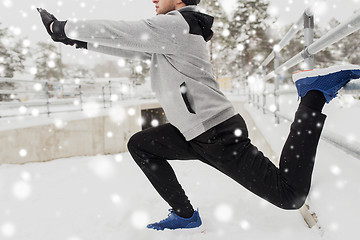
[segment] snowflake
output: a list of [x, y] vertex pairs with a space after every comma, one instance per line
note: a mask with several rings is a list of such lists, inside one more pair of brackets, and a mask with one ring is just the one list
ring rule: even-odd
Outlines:
[[14, 225], [15, 224], [13, 224], [9, 222], [4, 224], [1, 227], [1, 234], [5, 237], [13, 237], [15, 235], [16, 229]]
[[257, 20], [256, 15], [253, 14], [249, 16], [249, 21], [251, 22], [255, 22]]
[[56, 118], [58, 119], [54, 119], [54, 124], [56, 128], [60, 129], [64, 127], [65, 125], [64, 121], [62, 119]]
[[123, 156], [120, 154], [119, 154], [115, 156], [115, 161], [118, 162], [122, 162], [123, 160]]
[[135, 69], [137, 73], [142, 73], [143, 69], [143, 67], [139, 65], [139, 67], [138, 65]]
[[120, 204], [122, 202], [122, 198], [117, 194], [112, 194], [111, 197], [111, 201], [115, 204]]
[[135, 227], [137, 229], [142, 229], [146, 226], [149, 221], [149, 216], [147, 212], [143, 211], [135, 211], [131, 216], [131, 222], [134, 228]]
[[13, 2], [10, 0], [3, 0], [3, 5], [8, 8], [11, 8], [13, 6]]
[[341, 174], [341, 170], [338, 166], [334, 165], [333, 164], [330, 168], [330, 170], [332, 173], [333, 174], [336, 176], [340, 175]]
[[111, 97], [111, 101], [113, 102], [117, 102], [119, 98], [117, 94], [112, 94]]
[[237, 50], [242, 51], [245, 49], [244, 45], [242, 44], [238, 44], [237, 46]]
[[128, 113], [130, 116], [134, 116], [136, 114], [136, 110], [134, 108], [130, 108], [128, 111]]
[[38, 92], [42, 90], [42, 84], [38, 83], [36, 83], [36, 85], [35, 83], [33, 87], [34, 89], [34, 90]]
[[234, 132], [234, 134], [237, 138], [238, 137], [242, 136], [242, 130], [240, 129], [236, 129]]
[[102, 179], [108, 179], [115, 175], [114, 166], [114, 165], [112, 161], [111, 161], [107, 158], [97, 158], [89, 162], [88, 166], [96, 176]]
[[56, 65], [54, 61], [49, 61], [47, 64], [49, 68], [54, 68]]
[[118, 64], [120, 67], [124, 67], [126, 63], [127, 62], [123, 59], [120, 59], [118, 60]]
[[223, 38], [224, 37], [228, 37], [230, 35], [230, 31], [228, 29], [224, 29], [222, 33]]
[[155, 127], [159, 126], [159, 121], [156, 119], [155, 119], [151, 121], [151, 126]]
[[215, 210], [215, 216], [218, 221], [224, 222], [228, 222], [232, 219], [233, 215], [233, 211], [231, 207], [229, 205], [225, 204], [220, 204], [222, 205], [217, 206]]
[[27, 150], [26, 149], [22, 149], [19, 151], [19, 155], [22, 157], [26, 157], [27, 155]]
[[249, 222], [246, 220], [241, 220], [240, 223], [240, 227], [244, 230], [249, 230], [251, 226]]
[[19, 109], [20, 114], [26, 114], [27, 112], [27, 108], [25, 106], [21, 106]]
[[24, 200], [29, 197], [30, 197], [31, 193], [31, 187], [29, 183], [22, 181], [18, 181], [20, 182], [15, 183], [13, 187], [13, 193], [16, 198], [20, 200]]
[[276, 46], [275, 44], [273, 48], [274, 52], [280, 52], [281, 50], [281, 49], [280, 45], [276, 44]]
[[269, 107], [269, 109], [273, 114], [276, 110], [277, 112], [277, 108], [275, 104], [271, 104]]
[[33, 117], [34, 116], [35, 117], [39, 116], [40, 112], [38, 109], [32, 109], [31, 113]]

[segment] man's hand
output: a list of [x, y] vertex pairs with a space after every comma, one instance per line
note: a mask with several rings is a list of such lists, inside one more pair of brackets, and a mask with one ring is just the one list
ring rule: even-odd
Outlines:
[[71, 39], [66, 36], [65, 31], [65, 25], [67, 21], [58, 21], [56, 17], [45, 10], [46, 9], [37, 8], [38, 12], [39, 12], [42, 19], [42, 21], [49, 35], [51, 36], [52, 40], [56, 42], [60, 42], [64, 44], [72, 46], [75, 45], [77, 49], [78, 48], [83, 48], [87, 49], [87, 43], [85, 42], [80, 41]]
[[67, 38], [65, 32], [64, 33], [64, 29], [66, 22], [67, 21], [58, 21], [56, 17], [45, 10], [46, 9], [37, 8], [37, 9], [40, 14], [43, 23], [50, 36], [54, 39], [54, 38], [60, 41], [65, 39]]
[[51, 30], [50, 25], [52, 26], [55, 20], [57, 20], [57, 18], [53, 15], [46, 11], [45, 9], [37, 8], [38, 13], [39, 12], [42, 19], [42, 21], [46, 29], [50, 36], [51, 35], [53, 34], [52, 28]]

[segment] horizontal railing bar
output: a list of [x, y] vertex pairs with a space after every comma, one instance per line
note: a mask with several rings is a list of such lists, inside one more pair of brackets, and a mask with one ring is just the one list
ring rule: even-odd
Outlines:
[[6, 103], [0, 102], [0, 107], [10, 107], [27, 106], [41, 106], [46, 105], [46, 102], [36, 102], [26, 103], [22, 102]]
[[[10, 118], [22, 116], [34, 116], [30, 113], [25, 113], [27, 114], [19, 114], [13, 115], [15, 114], [9, 115], [4, 115], [0, 116], [0, 120], [2, 118]], [[69, 110], [53, 111], [49, 112], [52, 114], [56, 113], [73, 112], [81, 112], [81, 110], [79, 109], [71, 109]], [[46, 111], [42, 111], [44, 112], [39, 112], [39, 115], [44, 115], [49, 113]], [[102, 108], [97, 108], [100, 109]]]
[[[290, 89], [288, 90], [280, 90], [276, 91], [277, 94], [282, 95], [293, 94], [297, 94], [297, 90], [296, 89]], [[295, 86], [293, 87], [295, 88]]]
[[344, 22], [345, 23], [340, 24], [335, 28], [313, 43], [303, 51], [299, 53], [283, 64], [276, 69], [265, 76], [265, 81], [266, 81], [276, 76], [275, 72], [278, 73], [283, 72], [292, 67], [303, 61], [305, 55], [313, 55], [324, 49], [329, 46], [338, 41], [346, 37], [352, 33], [360, 29], [360, 12], [349, 19]]
[[0, 82], [6, 83], [4, 82], [11, 83], [28, 83], [30, 84], [39, 83], [43, 85], [47, 84], [46, 83], [51, 86], [77, 86], [77, 87], [81, 85], [83, 87], [90, 87], [94, 88], [95, 86], [96, 88], [109, 87], [111, 84], [111, 87], [118, 87], [115, 85], [119, 84], [124, 85], [131, 85], [131, 83], [113, 82], [110, 83], [112, 84], [104, 83], [93, 83], [95, 84], [82, 83], [78, 84], [74, 83], [70, 83], [52, 82], [44, 80], [26, 80], [7, 78], [0, 78]]
[[44, 84], [48, 81], [42, 80], [25, 80], [21, 79], [5, 78], [0, 78], [0, 82], [4, 82], [17, 83], [21, 82], [24, 83], [44, 83]]
[[260, 66], [260, 70], [264, 69], [275, 57], [275, 54], [273, 49], [272, 51]]
[[9, 90], [0, 90], [0, 94], [34, 94], [45, 93], [43, 92], [29, 91], [25, 91]]
[[283, 64], [278, 67], [275, 71], [271, 71], [270, 73], [265, 76], [264, 81], [267, 81], [275, 77], [276, 76], [275, 72], [279, 73], [278, 74], [285, 71], [290, 68], [296, 65], [304, 60], [302, 53], [303, 52], [299, 53]]
[[93, 92], [83, 91], [80, 93], [85, 94], [94, 94], [101, 95], [104, 93], [100, 92]]
[[[351, 17], [347, 20], [337, 26], [337, 27], [330, 31], [315, 42], [310, 45], [307, 49], [307, 53], [311, 55], [313, 55], [317, 53], [323, 49], [344, 38], [356, 31], [360, 29], [360, 12], [358, 12]], [[356, 44], [358, 43], [353, 43]]]
[[[278, 45], [279, 45], [279, 49], [277, 50], [281, 51], [284, 47], [288, 45], [289, 43], [294, 37], [301, 28], [301, 26], [304, 22], [304, 19], [303, 14], [298, 20], [288, 31], [284, 37], [280, 42]], [[275, 55], [274, 49], [270, 54], [264, 61], [260, 66], [260, 69], [262, 69], [268, 65], [268, 64], [274, 59]], [[309, 10], [306, 10], [305, 13], [306, 14], [309, 16], [313, 15], [312, 14]]]

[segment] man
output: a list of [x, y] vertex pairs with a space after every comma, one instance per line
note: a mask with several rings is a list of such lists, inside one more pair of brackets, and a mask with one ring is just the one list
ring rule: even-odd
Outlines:
[[132, 136], [128, 143], [128, 149], [136, 162], [160, 195], [171, 207], [168, 217], [161, 221], [147, 226], [157, 230], [184, 228], [195, 228], [202, 224], [198, 211], [193, 208], [167, 160], [184, 160], [197, 159], [219, 170], [262, 198], [283, 209], [298, 209], [303, 205], [309, 191], [317, 146], [326, 116], [321, 113], [325, 102], [330, 102], [347, 82], [360, 76], [359, 67], [350, 65], [297, 73], [293, 76], [301, 101], [290, 130], [289, 136], [284, 146], [278, 168], [254, 146], [251, 144], [245, 122], [240, 115], [236, 114], [232, 105], [219, 89], [219, 85], [213, 77], [206, 44], [212, 37], [213, 17], [199, 12], [196, 6], [201, 0], [152, 0], [156, 7], [157, 16], [146, 20], [128, 22], [120, 21], [91, 20], [74, 22], [68, 21], [57, 21], [55, 17], [44, 10], [39, 9], [44, 25], [54, 41], [107, 54], [130, 58], [151, 59], [151, 70], [152, 88], [164, 110], [170, 123], [142, 131]]

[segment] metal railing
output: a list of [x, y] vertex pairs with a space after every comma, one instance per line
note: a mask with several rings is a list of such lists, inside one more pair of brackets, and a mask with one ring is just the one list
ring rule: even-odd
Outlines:
[[[8, 83], [11, 87], [7, 87], [10, 89], [0, 89], [0, 118], [4, 118], [22, 116], [37, 116], [43, 114], [49, 115], [56, 113], [84, 111], [84, 107], [87, 108], [91, 107], [96, 108], [111, 108], [114, 102], [136, 98], [137, 97], [135, 91], [136, 87], [130, 81], [124, 82], [113, 80], [109, 80], [104, 83], [93, 83], [89, 82], [85, 83], [78, 81], [73, 83], [55, 82], [36, 80], [28, 80], [5, 78], [0, 78], [0, 83]], [[93, 105], [87, 107], [88, 102]]]
[[[259, 109], [262, 108], [264, 113], [270, 113], [274, 114], [277, 125], [281, 118], [291, 122], [292, 120], [288, 117], [280, 112], [280, 106], [279, 99], [280, 95], [292, 93], [296, 93], [296, 90], [280, 90], [280, 74], [292, 67], [304, 61], [304, 70], [310, 69], [314, 69], [314, 55], [331, 45], [346, 37], [352, 33], [360, 29], [360, 12], [354, 15], [342, 23], [314, 42], [314, 16], [311, 9], [306, 9], [304, 13], [294, 25], [289, 30], [279, 44], [275, 46], [273, 50], [260, 66], [257, 72], [257, 77], [251, 75], [248, 80], [249, 86], [248, 98], [250, 103], [254, 103]], [[304, 32], [304, 49], [284, 63], [280, 65], [280, 61], [279, 54], [281, 50], [289, 44], [289, 43], [302, 28]], [[343, 138], [335, 134], [325, 130], [322, 135], [323, 139], [348, 153], [356, 158], [360, 159], [360, 147], [358, 144], [344, 143]], [[356, 94], [360, 94], [360, 80], [355, 80], [346, 85], [341, 91], [343, 93]], [[269, 94], [274, 96], [274, 110], [266, 109], [266, 98]], [[266, 88], [266, 82], [274, 77], [274, 88], [273, 92], [269, 92]], [[266, 68], [273, 59], [275, 68], [266, 74]], [[262, 88], [256, 88], [256, 84], [260, 83], [255, 80], [255, 84], [250, 84], [253, 79], [260, 79]], [[262, 95], [263, 104], [260, 104], [260, 95]]]

